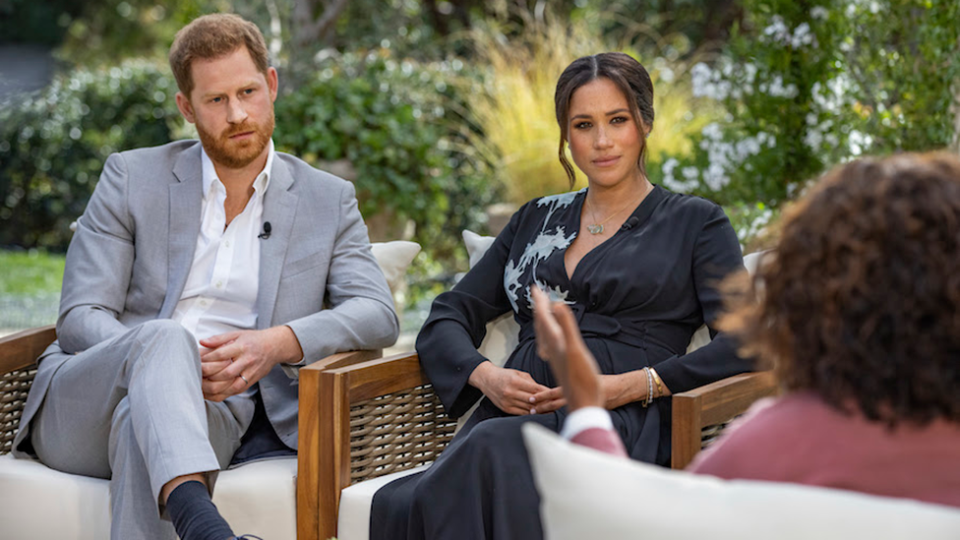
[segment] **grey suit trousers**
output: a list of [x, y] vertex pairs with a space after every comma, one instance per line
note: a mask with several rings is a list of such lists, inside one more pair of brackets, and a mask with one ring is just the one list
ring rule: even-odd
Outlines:
[[177, 538], [170, 521], [162, 519], [158, 504], [161, 487], [178, 476], [207, 471], [211, 490], [218, 470], [227, 466], [252, 418], [254, 407], [249, 395], [235, 396], [222, 403], [203, 400], [198, 346], [193, 336], [176, 321], [155, 319], [71, 357], [55, 372], [41, 408], [31, 422], [32, 444], [43, 464], [70, 473], [110, 479], [112, 540], [167, 540]]

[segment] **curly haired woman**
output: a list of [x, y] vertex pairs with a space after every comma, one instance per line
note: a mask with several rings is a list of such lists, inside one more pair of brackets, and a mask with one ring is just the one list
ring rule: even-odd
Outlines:
[[[735, 428], [691, 465], [691, 471], [723, 477], [795, 482], [919, 500], [960, 507], [960, 259], [960, 161], [948, 154], [907, 155], [859, 160], [835, 169], [783, 217], [777, 249], [764, 259], [752, 283], [744, 273], [727, 283], [731, 311], [718, 325], [745, 344], [742, 352], [772, 362], [785, 393], [780, 399], [758, 403]], [[571, 412], [567, 420], [599, 404], [594, 364], [571, 322], [569, 310], [537, 293], [536, 326], [540, 356], [549, 359], [565, 392]], [[603, 437], [603, 429], [590, 428], [593, 446], [620, 454], [614, 438]]]

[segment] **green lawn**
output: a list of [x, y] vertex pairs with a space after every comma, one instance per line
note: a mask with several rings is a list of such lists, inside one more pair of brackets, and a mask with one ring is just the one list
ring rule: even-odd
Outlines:
[[0, 251], [0, 295], [30, 296], [47, 293], [59, 293], [61, 288], [65, 258], [62, 254], [51, 254], [41, 251], [31, 250], [29, 251]]

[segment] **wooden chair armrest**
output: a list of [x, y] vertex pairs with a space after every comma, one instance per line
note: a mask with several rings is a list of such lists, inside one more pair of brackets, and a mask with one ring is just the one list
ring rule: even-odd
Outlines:
[[54, 324], [43, 327], [30, 329], [0, 338], [0, 374], [8, 373], [28, 366], [34, 363], [40, 355], [56, 338], [56, 332]]
[[761, 398], [773, 395], [777, 392], [777, 384], [773, 372], [765, 371], [737, 375], [685, 392], [672, 395], [672, 445], [671, 468], [684, 469], [702, 448], [701, 431], [705, 427], [723, 423], [746, 411], [752, 403]]
[[352, 404], [372, 398], [405, 390], [426, 384], [416, 353], [405, 353], [377, 359], [364, 359], [362, 354], [346, 353], [345, 357], [324, 359], [325, 365], [313, 364], [300, 370], [298, 474], [297, 489], [298, 512], [297, 523], [299, 540], [325, 540], [336, 535], [340, 491], [350, 485], [350, 409]]
[[374, 350], [360, 350], [337, 353], [333, 354], [322, 359], [300, 368], [301, 373], [305, 371], [321, 371], [329, 369], [344, 367], [364, 362], [382, 357], [382, 350], [376, 349]]
[[45, 349], [57, 338], [54, 325], [27, 330], [0, 338], [0, 456], [10, 452], [12, 448], [12, 442], [18, 431], [22, 412], [36, 372], [36, 360]]

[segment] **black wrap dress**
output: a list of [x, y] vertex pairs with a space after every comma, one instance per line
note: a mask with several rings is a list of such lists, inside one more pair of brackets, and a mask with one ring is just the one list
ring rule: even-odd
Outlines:
[[[485, 323], [510, 310], [521, 327], [518, 345], [504, 366], [528, 372], [540, 385], [557, 386], [548, 364], [537, 357], [529, 286], [538, 285], [554, 299], [568, 303], [577, 318], [585, 341], [603, 374], [617, 374], [653, 366], [672, 393], [682, 392], [751, 369], [750, 363], [738, 357], [731, 339], [710, 329], [714, 340], [691, 354], [684, 354], [692, 335], [705, 320], [709, 327], [723, 309], [717, 284], [728, 274], [743, 267], [740, 247], [732, 226], [720, 207], [702, 198], [676, 194], [656, 186], [613, 236], [586, 254], [568, 278], [563, 253], [578, 234], [586, 190], [536, 199], [521, 207], [484, 256], [452, 290], [438, 296], [416, 342], [421, 363], [449, 414], [457, 418], [483, 397], [478, 409], [436, 463], [428, 471], [393, 482], [376, 493], [371, 518], [371, 539], [456, 538], [528, 539], [542, 537], [537, 496], [519, 425], [532, 420], [559, 431], [567, 411], [516, 417], [502, 412], [467, 382], [471, 373], [485, 359], [476, 351], [485, 334]], [[662, 398], [645, 409], [638, 401], [609, 412], [631, 458], [667, 466], [670, 456], [670, 401]]]

